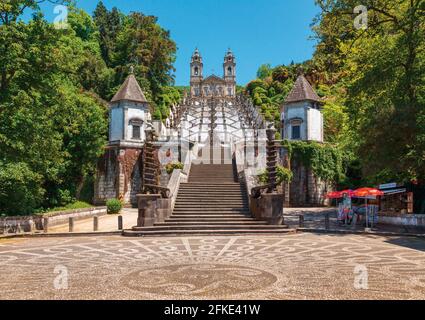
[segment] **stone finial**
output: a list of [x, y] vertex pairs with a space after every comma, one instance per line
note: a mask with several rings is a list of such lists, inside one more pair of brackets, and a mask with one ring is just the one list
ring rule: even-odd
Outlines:
[[270, 123], [267, 128], [266, 133], [267, 137], [270, 142], [274, 141], [275, 139], [276, 130], [273, 123]]

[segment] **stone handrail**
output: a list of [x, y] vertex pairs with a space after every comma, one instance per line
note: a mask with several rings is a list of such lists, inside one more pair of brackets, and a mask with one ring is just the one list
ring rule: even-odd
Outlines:
[[195, 144], [192, 150], [188, 150], [184, 163], [183, 162], [184, 166], [182, 173], [186, 175], [187, 178], [190, 174], [193, 157], [192, 156], [193, 154], [197, 154], [198, 150], [198, 143], [195, 143]]
[[184, 165], [183, 170], [178, 169], [173, 171], [167, 187], [170, 191], [170, 194], [169, 199], [171, 199], [172, 210], [173, 209], [176, 201], [180, 186], [181, 183], [185, 183], [188, 181], [188, 177], [190, 173], [192, 161], [191, 152], [189, 149], [184, 160]]
[[180, 184], [185, 177], [185, 174], [179, 169], [175, 169], [177, 170], [174, 170], [167, 186], [170, 191], [170, 195], [169, 199], [171, 199], [171, 204], [173, 210], [174, 208], [175, 202], [176, 202]]

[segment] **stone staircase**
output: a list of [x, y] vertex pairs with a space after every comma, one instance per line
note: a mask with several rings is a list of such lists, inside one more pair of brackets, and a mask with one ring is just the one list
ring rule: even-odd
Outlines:
[[172, 216], [161, 223], [157, 223], [152, 227], [134, 228], [130, 231], [125, 232], [126, 236], [175, 235], [209, 235], [250, 234], [285, 233], [289, 232], [286, 226], [279, 226], [269, 225], [263, 221], [256, 221], [250, 214], [247, 193], [242, 184], [238, 182], [231, 164], [221, 164], [219, 165], [192, 165], [189, 182], [181, 185]]

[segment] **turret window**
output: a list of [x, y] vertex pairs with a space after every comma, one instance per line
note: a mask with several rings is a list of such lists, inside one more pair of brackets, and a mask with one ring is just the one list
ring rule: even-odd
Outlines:
[[132, 140], [141, 140], [141, 129], [143, 125], [143, 120], [137, 119], [134, 119], [130, 120], [129, 124], [132, 128]]
[[299, 140], [301, 137], [301, 129], [300, 125], [292, 125], [292, 139], [295, 140]]
[[302, 119], [298, 118], [294, 118], [290, 120], [291, 128], [291, 139], [294, 140], [300, 140], [301, 138], [301, 125], [303, 121]]
[[194, 75], [197, 76], [199, 75], [199, 69], [200, 68], [196, 67], [194, 69]]
[[228, 75], [232, 75], [232, 67], [228, 67], [227, 71], [228, 69]]
[[132, 130], [132, 139], [136, 140], [140, 140], [141, 138], [141, 127], [139, 126], [133, 125]]

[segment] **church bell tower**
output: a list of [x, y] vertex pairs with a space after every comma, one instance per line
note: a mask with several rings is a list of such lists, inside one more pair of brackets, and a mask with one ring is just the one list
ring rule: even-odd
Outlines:
[[232, 97], [236, 96], [236, 62], [235, 57], [232, 51], [229, 49], [225, 56], [223, 65], [224, 73], [224, 79], [226, 83], [226, 95]]
[[191, 61], [190, 68], [191, 66], [191, 78], [190, 82], [191, 90], [191, 95], [194, 96], [200, 96], [201, 94], [201, 85], [203, 78], [203, 65], [202, 58], [200, 54], [198, 49], [196, 49], [192, 56]]

